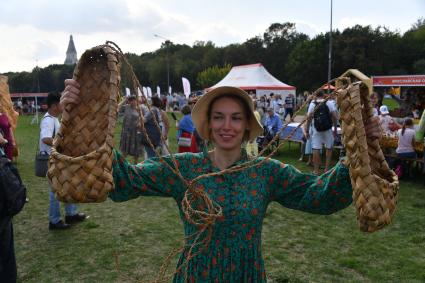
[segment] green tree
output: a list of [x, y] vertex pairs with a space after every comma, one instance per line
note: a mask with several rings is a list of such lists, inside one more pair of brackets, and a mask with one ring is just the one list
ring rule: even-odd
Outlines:
[[197, 77], [197, 83], [203, 88], [205, 88], [210, 87], [217, 83], [222, 79], [228, 74], [232, 67], [230, 64], [226, 64], [225, 66], [221, 67], [216, 66], [210, 67], [200, 72]]

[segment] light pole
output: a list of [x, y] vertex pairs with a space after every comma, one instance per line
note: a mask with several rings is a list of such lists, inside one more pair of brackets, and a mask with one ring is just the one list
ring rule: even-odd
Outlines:
[[36, 124], [40, 123], [39, 122], [38, 117], [38, 99], [37, 95], [39, 95], [40, 91], [39, 73], [38, 60], [37, 58], [36, 61], [36, 65], [37, 83], [37, 92], [38, 92], [35, 97], [35, 115], [31, 122], [31, 124], [37, 123]]
[[168, 42], [170, 42], [170, 40], [164, 37], [157, 34], [154, 34], [154, 36], [165, 40], [166, 50], [166, 59], [167, 75], [167, 94], [169, 91], [170, 87], [169, 70], [169, 61], [168, 46]]
[[[332, 25], [333, 1], [331, 0], [330, 21], [330, 25], [329, 42], [329, 47], [328, 62], [328, 84], [331, 78], [331, 73], [332, 55]], [[330, 88], [329, 83], [328, 86], [328, 93], [330, 93]]]

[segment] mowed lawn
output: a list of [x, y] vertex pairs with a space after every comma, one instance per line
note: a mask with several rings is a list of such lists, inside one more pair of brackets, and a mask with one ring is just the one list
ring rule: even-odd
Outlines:
[[[17, 258], [19, 282], [148, 282], [154, 280], [164, 260], [171, 251], [182, 243], [183, 237], [182, 225], [178, 215], [176, 203], [171, 199], [152, 197], [141, 198], [124, 203], [114, 203], [110, 200], [97, 204], [83, 204], [79, 206], [80, 210], [90, 215], [88, 220], [65, 231], [48, 231], [48, 189], [46, 179], [34, 177], [34, 159], [38, 138], [38, 125], [31, 125], [31, 116], [20, 117], [16, 135], [20, 148], [18, 167], [28, 190], [30, 201], [19, 215], [14, 219], [15, 245]], [[412, 182], [401, 182], [400, 197], [394, 222], [384, 230], [371, 234], [363, 233], [357, 228], [354, 206], [330, 216], [312, 215], [284, 208], [277, 204], [270, 204], [263, 228], [263, 253], [269, 282], [425, 282], [425, 187], [422, 175]], [[275, 157], [287, 163], [293, 164], [302, 170], [312, 170], [298, 161], [299, 153], [298, 145], [292, 144], [290, 149], [286, 144]], [[170, 143], [175, 145], [175, 128], [170, 135]], [[169, 272], [173, 270], [176, 263], [175, 259], [170, 263]]]

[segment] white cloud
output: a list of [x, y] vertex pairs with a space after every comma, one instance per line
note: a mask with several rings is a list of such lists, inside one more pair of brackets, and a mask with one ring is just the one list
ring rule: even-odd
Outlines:
[[232, 43], [238, 43], [244, 41], [248, 36], [248, 32], [242, 32], [236, 29], [232, 28], [227, 25], [218, 23], [206, 23], [201, 26], [194, 28], [192, 28], [191, 32], [185, 35], [182, 35], [182, 39], [187, 42], [191, 42], [192, 43], [197, 40], [204, 41], [210, 40], [218, 46], [226, 45]]
[[369, 19], [357, 17], [344, 17], [340, 19], [340, 20], [334, 28], [336, 28], [341, 31], [347, 28], [357, 25], [367, 26], [368, 25], [375, 26], [375, 23]]
[[[0, 72], [30, 70], [36, 66], [37, 62], [40, 66], [44, 65], [48, 62], [63, 63], [66, 49], [61, 51], [61, 44], [65, 39], [62, 33], [58, 32], [51, 32], [43, 31], [27, 25], [14, 26], [6, 25], [0, 25], [2, 39], [2, 52], [0, 52]], [[60, 59], [61, 53], [63, 58], [59, 62], [52, 61], [52, 58]]]
[[296, 28], [297, 32], [303, 33], [308, 35], [311, 38], [315, 37], [315, 36], [321, 32], [319, 27], [311, 23], [305, 21], [299, 20], [295, 20]]

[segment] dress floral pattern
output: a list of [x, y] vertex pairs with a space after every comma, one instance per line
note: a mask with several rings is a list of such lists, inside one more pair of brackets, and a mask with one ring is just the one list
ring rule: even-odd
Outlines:
[[[330, 214], [346, 207], [352, 202], [352, 189], [347, 168], [341, 162], [321, 177], [300, 172], [292, 166], [270, 159], [259, 165], [263, 157], [259, 157], [254, 167], [233, 173], [201, 179], [196, 187], [207, 192], [212, 200], [221, 205], [223, 212], [223, 217], [217, 220], [214, 227], [211, 243], [189, 262], [187, 278], [190, 282], [267, 282], [261, 250], [261, 239], [262, 225], [269, 202], [276, 201], [285, 207], [316, 214]], [[125, 201], [142, 196], [156, 196], [171, 197], [176, 200], [184, 226], [185, 237], [193, 234], [198, 230], [195, 226], [186, 221], [182, 212], [181, 201], [186, 189], [181, 180], [163, 163], [157, 158], [149, 159], [137, 165], [131, 165], [116, 151], [112, 169], [116, 188], [108, 196], [114, 201]], [[206, 173], [220, 171], [214, 167], [206, 152], [202, 153], [184, 153], [175, 155], [178, 168], [185, 179], [189, 180]], [[176, 273], [173, 282], [185, 282], [183, 271]], [[234, 165], [248, 160], [245, 152], [242, 159]], [[186, 251], [181, 254], [178, 266], [183, 261]], [[167, 163], [172, 164], [170, 157], [164, 159]]]

